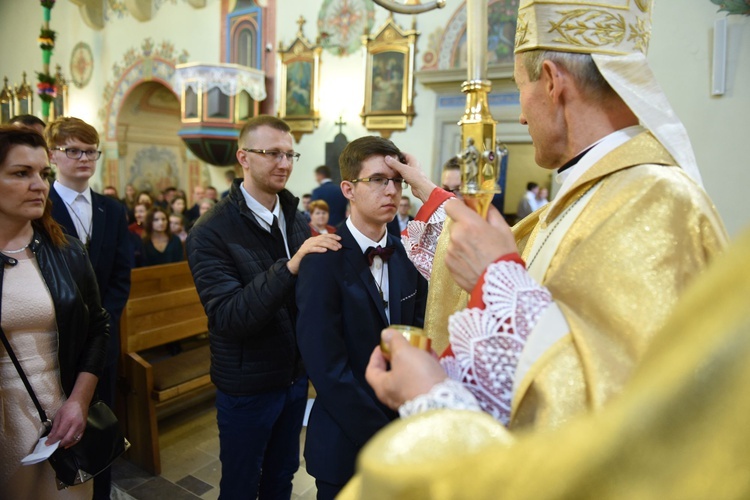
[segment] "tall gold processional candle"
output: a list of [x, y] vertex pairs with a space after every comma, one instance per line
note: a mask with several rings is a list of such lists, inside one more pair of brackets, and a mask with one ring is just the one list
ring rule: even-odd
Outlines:
[[[460, 151], [457, 156], [461, 160], [462, 182], [460, 190], [468, 204], [485, 218], [494, 194], [499, 192], [496, 183], [501, 155], [496, 150], [496, 123], [490, 115], [487, 97], [492, 85], [486, 78], [486, 63], [488, 23], [487, 0], [467, 0], [468, 77], [462, 88], [467, 100], [466, 112], [459, 123], [462, 129]], [[443, 232], [438, 239], [432, 271], [424, 324], [424, 332], [430, 339], [435, 352], [442, 353], [449, 344], [448, 323], [451, 314], [466, 307], [469, 296], [455, 282], [444, 262], [450, 237], [450, 222], [448, 218]], [[407, 0], [406, 4], [397, 4], [391, 0], [372, 0], [377, 4], [391, 11], [403, 13], [416, 13], [442, 7], [444, 2], [439, 1], [422, 4], [416, 0]]]
[[[491, 90], [491, 82], [486, 78], [487, 70], [486, 56], [487, 52], [488, 14], [488, 0], [466, 0], [467, 18], [468, 76], [461, 89], [466, 95], [466, 110], [459, 124], [461, 128], [461, 150], [457, 156], [461, 165], [462, 182], [460, 190], [467, 204], [485, 217], [494, 195], [500, 192], [497, 182], [499, 175], [500, 157], [504, 154], [497, 149], [496, 132], [496, 122], [490, 114], [487, 96]], [[372, 0], [389, 11], [407, 14], [417, 14], [445, 6], [445, 0], [438, 0], [424, 4], [417, 0], [406, 0], [403, 4], [388, 0]]]
[[466, 107], [465, 112], [459, 124], [461, 128], [461, 151], [458, 156], [461, 163], [461, 192], [467, 204], [485, 218], [494, 194], [501, 192], [496, 182], [499, 176], [500, 155], [497, 148], [496, 133], [496, 121], [491, 117], [488, 101], [488, 95], [491, 90], [491, 83], [486, 76], [487, 35], [488, 3], [484, 0], [467, 0], [467, 65], [468, 75], [460, 90], [466, 94]]

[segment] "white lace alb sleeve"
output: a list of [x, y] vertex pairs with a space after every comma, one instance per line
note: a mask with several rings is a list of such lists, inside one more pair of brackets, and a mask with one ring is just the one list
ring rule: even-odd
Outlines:
[[407, 234], [402, 236], [402, 241], [408, 257], [423, 276], [429, 281], [431, 276], [432, 264], [437, 246], [438, 238], [442, 231], [446, 216], [443, 203], [431, 215], [427, 222], [416, 220], [410, 221], [407, 226]]
[[502, 261], [488, 266], [482, 291], [482, 298], [486, 309], [465, 309], [452, 315], [449, 320], [450, 341], [452, 353], [442, 358], [441, 363], [450, 378], [463, 383], [476, 398], [482, 409], [504, 424], [509, 423], [513, 393], [513, 383], [520, 357], [529, 336], [541, 315], [553, 303], [550, 292], [531, 278], [523, 266], [515, 262]]
[[462, 384], [448, 378], [432, 387], [430, 391], [404, 403], [399, 409], [399, 415], [403, 418], [430, 410], [443, 409], [482, 411], [475, 397]]

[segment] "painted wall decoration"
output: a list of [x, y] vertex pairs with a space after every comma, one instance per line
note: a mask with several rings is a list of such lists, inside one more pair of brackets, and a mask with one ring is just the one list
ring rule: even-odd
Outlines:
[[78, 88], [84, 88], [90, 81], [93, 71], [94, 63], [92, 51], [89, 45], [84, 42], [79, 42], [74, 47], [71, 54], [70, 63], [70, 69], [71, 79], [74, 85]]
[[103, 11], [104, 20], [108, 22], [112, 21], [116, 19], [121, 19], [127, 16], [128, 14], [127, 8], [123, 0], [107, 0], [104, 4], [104, 13]]
[[344, 56], [361, 50], [361, 36], [365, 33], [369, 33], [373, 27], [375, 15], [374, 6], [372, 0], [324, 0], [319, 12], [318, 27], [323, 48], [334, 54]]
[[99, 112], [99, 118], [104, 124], [105, 136], [107, 140], [115, 140], [117, 114], [125, 97], [130, 90], [138, 84], [144, 81], [157, 80], [173, 91], [171, 81], [177, 63], [186, 63], [190, 55], [184, 50], [178, 54], [171, 42], [164, 40], [157, 46], [150, 37], [143, 40], [139, 49], [131, 48], [126, 51], [121, 62], [113, 64], [112, 69], [113, 77], [105, 86], [103, 93], [104, 106]]
[[[103, 15], [104, 21], [109, 22], [131, 16], [132, 14], [129, 9], [126, 0], [107, 0], [103, 2], [104, 4]], [[151, 0], [150, 10], [146, 4], [145, 7], [145, 11], [150, 11], [153, 16], [163, 5], [167, 4], [176, 5], [178, 0]], [[189, 3], [188, 0], [180, 0], [184, 3]], [[134, 17], [143, 17], [140, 13]], [[133, 5], [138, 5], [138, 3], [134, 3]], [[144, 4], [141, 0], [140, 4]], [[138, 19], [142, 21], [144, 19]]]
[[154, 146], [148, 146], [136, 152], [132, 165], [128, 168], [127, 177], [127, 183], [133, 184], [137, 191], [160, 192], [167, 187], [180, 185], [180, 163], [174, 151], [164, 147]]
[[717, 5], [720, 7], [719, 11], [724, 11], [728, 13], [728, 15], [741, 15], [750, 16], [750, 0], [711, 0], [712, 3]]
[[[455, 13], [444, 30], [438, 30], [428, 37], [428, 47], [422, 59], [423, 65], [421, 70], [435, 70], [465, 68], [467, 64], [466, 33], [466, 5], [464, 4]], [[488, 6], [488, 65], [513, 64], [513, 55], [516, 23], [519, 0], [490, 0]]]

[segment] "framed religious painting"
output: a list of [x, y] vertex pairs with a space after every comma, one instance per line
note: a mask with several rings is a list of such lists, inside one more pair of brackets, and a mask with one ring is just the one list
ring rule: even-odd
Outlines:
[[68, 115], [68, 85], [67, 81], [62, 73], [62, 69], [60, 65], [56, 66], [55, 82], [57, 93], [50, 107], [50, 121], [60, 117]]
[[363, 36], [363, 44], [366, 48], [366, 72], [365, 99], [362, 114], [363, 123], [368, 130], [379, 132], [382, 136], [388, 138], [393, 131], [405, 130], [412, 122], [416, 115], [413, 104], [414, 85], [415, 46], [418, 35], [414, 25], [407, 31], [400, 28], [390, 16], [382, 27], [372, 36]]
[[318, 42], [312, 44], [305, 38], [302, 29], [305, 21], [301, 16], [298, 21], [299, 29], [295, 39], [285, 51], [282, 43], [279, 48], [280, 66], [280, 94], [279, 115], [290, 127], [295, 141], [299, 142], [303, 134], [312, 133], [320, 121], [319, 100], [320, 65], [322, 48]]
[[0, 123], [6, 123], [15, 115], [14, 110], [14, 93], [13, 88], [9, 85], [7, 77], [4, 77], [4, 85], [0, 91]]

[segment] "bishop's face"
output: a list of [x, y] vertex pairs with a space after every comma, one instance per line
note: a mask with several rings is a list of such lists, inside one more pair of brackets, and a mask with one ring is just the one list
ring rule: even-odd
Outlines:
[[519, 90], [521, 113], [519, 117], [519, 122], [527, 127], [535, 148], [535, 160], [538, 165], [547, 169], [555, 169], [563, 165], [566, 160], [565, 155], [565, 124], [562, 120], [562, 110], [558, 102], [553, 99], [551, 94], [549, 73], [543, 70], [539, 79], [535, 81], [531, 81], [524, 64], [522, 55], [517, 55], [515, 59], [514, 79]]

